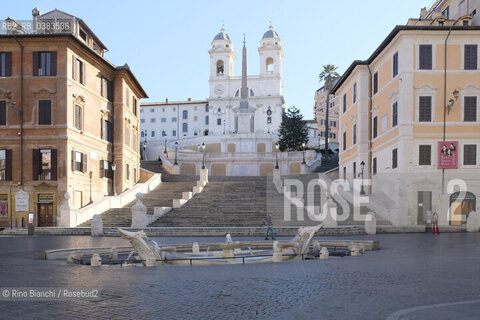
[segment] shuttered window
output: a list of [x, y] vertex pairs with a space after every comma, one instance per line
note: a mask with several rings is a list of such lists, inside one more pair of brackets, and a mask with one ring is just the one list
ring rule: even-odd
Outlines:
[[477, 163], [476, 159], [477, 153], [477, 145], [473, 144], [475, 145], [464, 145], [464, 165], [476, 165]]
[[0, 101], [0, 125], [6, 125], [6, 101]]
[[12, 179], [12, 150], [8, 149], [9, 150], [0, 150], [0, 181], [11, 181]]
[[77, 58], [78, 57], [73, 56], [72, 67], [72, 78], [82, 84], [85, 84], [86, 82], [85, 78], [86, 74], [86, 67], [85, 63]]
[[33, 180], [57, 180], [57, 149], [32, 149], [32, 156]]
[[373, 138], [376, 138], [378, 134], [378, 119], [376, 115], [373, 119]]
[[376, 175], [377, 173], [377, 158], [373, 158], [372, 163], [373, 175]]
[[419, 97], [419, 121], [422, 122], [431, 122], [432, 120], [432, 97], [430, 96], [423, 96]]
[[57, 70], [57, 51], [37, 51], [33, 53], [33, 76], [56, 76]]
[[420, 145], [419, 148], [419, 165], [431, 165], [431, 145]]
[[467, 122], [476, 122], [477, 120], [477, 97], [475, 96], [466, 96], [468, 97], [464, 97], [464, 121]]
[[344, 94], [343, 97], [343, 113], [345, 113], [347, 108], [347, 94]]
[[373, 92], [375, 95], [378, 91], [378, 72], [375, 72], [375, 73], [373, 77]]
[[354, 146], [357, 142], [357, 126], [355, 123], [353, 126], [353, 144]]
[[102, 76], [101, 85], [101, 93], [102, 97], [106, 98], [111, 102], [113, 102], [113, 82]]
[[113, 142], [113, 126], [111, 122], [105, 119], [101, 119], [101, 135], [102, 139], [109, 142]]
[[396, 148], [392, 150], [392, 169], [393, 169], [397, 168], [398, 154], [397, 150]]
[[393, 67], [392, 73], [394, 79], [398, 74], [398, 52], [396, 52], [393, 56], [393, 64], [392, 69]]
[[100, 160], [100, 177], [103, 178], [107, 178], [111, 179], [113, 176], [113, 171], [111, 168], [111, 162], [110, 162], [106, 160]]
[[11, 52], [0, 52], [0, 77], [8, 77], [12, 75], [12, 57]]
[[477, 70], [478, 66], [478, 46], [476, 45], [465, 45], [464, 48], [464, 69], [467, 70]]
[[75, 171], [79, 171], [85, 173], [87, 172], [87, 154], [72, 150], [72, 170]]
[[357, 83], [354, 83], [353, 88], [353, 103], [356, 103], [357, 97]]
[[51, 100], [39, 100], [39, 106], [38, 110], [39, 114], [38, 115], [38, 124], [41, 125], [51, 125]]
[[79, 130], [82, 130], [83, 128], [83, 109], [81, 106], [77, 105], [75, 105], [75, 128]]
[[343, 134], [343, 142], [342, 140], [343, 146], [343, 150], [346, 150], [346, 146], [347, 134], [345, 131]]
[[419, 48], [419, 69], [422, 70], [432, 70], [432, 45], [420, 45]]
[[397, 126], [398, 122], [398, 104], [396, 101], [392, 106], [392, 127], [393, 127]]

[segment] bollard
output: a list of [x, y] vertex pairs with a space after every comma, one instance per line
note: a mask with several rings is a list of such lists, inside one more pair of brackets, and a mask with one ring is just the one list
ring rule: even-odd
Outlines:
[[320, 259], [325, 260], [329, 258], [329, 252], [327, 248], [326, 247], [322, 247], [322, 249], [320, 251]]

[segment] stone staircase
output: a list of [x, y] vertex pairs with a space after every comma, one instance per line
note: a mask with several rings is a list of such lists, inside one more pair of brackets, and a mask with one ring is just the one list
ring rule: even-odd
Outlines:
[[312, 172], [315, 173], [319, 173], [328, 171], [337, 167], [338, 167], [339, 161], [338, 156], [334, 155], [331, 155], [327, 158], [322, 158], [321, 163], [321, 165]]
[[[147, 208], [147, 214], [153, 215], [155, 207], [173, 207], [173, 199], [182, 199], [182, 192], [191, 191], [196, 184], [198, 177], [194, 176], [188, 176], [172, 175], [164, 172], [162, 168], [158, 166], [156, 161], [142, 161], [142, 168], [145, 168], [150, 171], [158, 173], [162, 173], [162, 183], [156, 188], [149, 193], [144, 194], [142, 202]], [[136, 202], [136, 200], [121, 208], [111, 209], [102, 214], [102, 218], [104, 227], [131, 227], [131, 208]], [[89, 220], [79, 226], [80, 227], [91, 227], [91, 220]]]

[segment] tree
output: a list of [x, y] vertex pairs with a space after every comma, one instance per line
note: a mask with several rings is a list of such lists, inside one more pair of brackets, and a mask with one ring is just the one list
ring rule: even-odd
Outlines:
[[326, 106], [325, 104], [326, 109], [325, 122], [325, 145], [324, 150], [325, 148], [324, 156], [327, 157], [329, 156], [329, 149], [328, 145], [329, 133], [329, 104], [330, 92], [339, 76], [337, 72], [337, 67], [331, 64], [323, 65], [323, 69], [319, 76], [319, 82], [324, 82], [324, 87], [326, 95]]
[[301, 114], [299, 109], [292, 105], [287, 111], [282, 114], [282, 122], [280, 126], [279, 133], [280, 136], [279, 141], [279, 146], [281, 151], [288, 150], [296, 150], [301, 148], [302, 143], [308, 143], [308, 130], [306, 127], [306, 122], [303, 118], [303, 115]]

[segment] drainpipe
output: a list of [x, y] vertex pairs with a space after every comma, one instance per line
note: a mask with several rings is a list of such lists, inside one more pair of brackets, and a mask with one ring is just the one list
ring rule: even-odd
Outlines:
[[370, 181], [370, 183], [368, 187], [368, 193], [371, 194], [372, 192], [372, 173], [373, 157], [372, 150], [373, 146], [372, 137], [372, 103], [373, 105], [372, 98], [372, 73], [369, 65], [367, 63], [367, 67], [369, 72], [368, 96], [369, 105], [368, 106], [369, 110], [368, 115], [368, 164], [369, 162], [368, 171], [368, 178]]
[[23, 80], [23, 56], [24, 48], [23, 46], [17, 38], [18, 37], [14, 36], [15, 41], [17, 42], [20, 48], [21, 56], [20, 85], [21, 83], [20, 90], [19, 112], [20, 122], [20, 170], [21, 168], [20, 175], [20, 185], [24, 186], [23, 185], [23, 176], [24, 178], [23, 171], [24, 163], [23, 158], [24, 154], [23, 153], [24, 135], [23, 122], [23, 89], [24, 85]]

